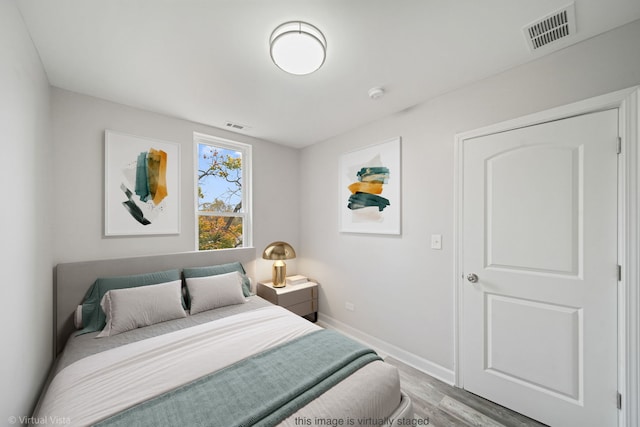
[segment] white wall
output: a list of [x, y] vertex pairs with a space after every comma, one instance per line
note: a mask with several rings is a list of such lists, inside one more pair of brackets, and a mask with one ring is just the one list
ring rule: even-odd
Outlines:
[[50, 221], [51, 211], [52, 169], [50, 135], [49, 85], [38, 56], [14, 0], [0, 0], [0, 181], [2, 188], [2, 203], [0, 211], [0, 270], [4, 273], [0, 284], [0, 322], [2, 326], [0, 360], [0, 424], [6, 424], [9, 417], [30, 415], [52, 359], [52, 267]]
[[[301, 158], [301, 257], [298, 266], [307, 274], [318, 278], [321, 283], [320, 310], [327, 320], [341, 322], [359, 333], [369, 334], [417, 358], [411, 361], [428, 368], [434, 364], [453, 378], [453, 223], [453, 159], [455, 134], [620, 89], [640, 84], [640, 20], [621, 28], [442, 96], [389, 117], [304, 149]], [[386, 140], [396, 136], [402, 136], [403, 231], [401, 236], [389, 237], [338, 233], [338, 161], [342, 153]], [[430, 234], [443, 234], [443, 250], [429, 250]], [[356, 310], [352, 312], [344, 310], [346, 301], [355, 303]]]
[[[195, 250], [194, 168], [193, 137], [195, 131], [253, 145], [253, 190], [254, 244], [258, 259], [263, 248], [272, 240], [286, 240], [297, 248], [299, 224], [295, 200], [298, 194], [297, 166], [298, 150], [183, 120], [134, 108], [52, 87], [52, 114], [55, 172], [55, 186], [52, 191], [56, 196], [53, 207], [54, 233], [54, 259], [56, 263], [86, 260], [189, 251]], [[178, 143], [181, 145], [181, 231], [179, 235], [157, 236], [103, 237], [104, 202], [104, 129]], [[270, 278], [270, 263], [261, 259], [257, 264], [257, 279]]]

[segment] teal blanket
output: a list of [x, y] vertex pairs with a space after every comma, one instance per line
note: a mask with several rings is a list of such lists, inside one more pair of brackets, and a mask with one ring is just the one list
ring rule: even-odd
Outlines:
[[321, 330], [306, 335], [236, 363], [226, 368], [126, 410], [96, 425], [104, 426], [272, 426], [282, 421], [360, 368], [381, 358], [372, 350], [334, 331]]

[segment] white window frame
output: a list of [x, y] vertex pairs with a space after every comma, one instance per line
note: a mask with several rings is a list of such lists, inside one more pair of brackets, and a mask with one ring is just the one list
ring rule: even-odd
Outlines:
[[[195, 219], [194, 224], [195, 234], [194, 238], [195, 250], [200, 252], [199, 245], [199, 216], [206, 216], [239, 217], [243, 219], [243, 242], [241, 247], [252, 247], [253, 243], [252, 222], [252, 146], [248, 144], [238, 142], [197, 132], [194, 132], [194, 197]], [[240, 152], [242, 156], [242, 212], [235, 213], [231, 212], [220, 212], [202, 213], [199, 211], [198, 182], [198, 161], [199, 145], [202, 144]]]

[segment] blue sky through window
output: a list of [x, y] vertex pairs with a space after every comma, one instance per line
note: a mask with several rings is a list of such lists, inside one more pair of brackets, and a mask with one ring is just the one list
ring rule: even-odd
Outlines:
[[[231, 210], [242, 201], [242, 195], [241, 191], [236, 191], [238, 188], [236, 184], [228, 182], [224, 178], [216, 176], [207, 176], [197, 181], [200, 187], [202, 192], [205, 197], [198, 200], [199, 210], [203, 210], [202, 204], [213, 204], [216, 199], [222, 200], [227, 206], [231, 206]], [[207, 170], [211, 164], [211, 160], [217, 150], [218, 157], [221, 161], [228, 156], [241, 159], [242, 157], [241, 153], [236, 151], [204, 144], [198, 144], [198, 176], [200, 176], [200, 171]], [[241, 169], [232, 173], [232, 179], [237, 176], [241, 176]], [[216, 209], [216, 211], [221, 211], [221, 209]]]

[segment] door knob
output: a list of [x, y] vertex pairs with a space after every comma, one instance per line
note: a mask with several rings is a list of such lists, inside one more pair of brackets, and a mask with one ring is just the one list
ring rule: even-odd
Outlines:
[[471, 273], [466, 276], [466, 277], [469, 282], [474, 283], [478, 282], [478, 277], [475, 273]]

